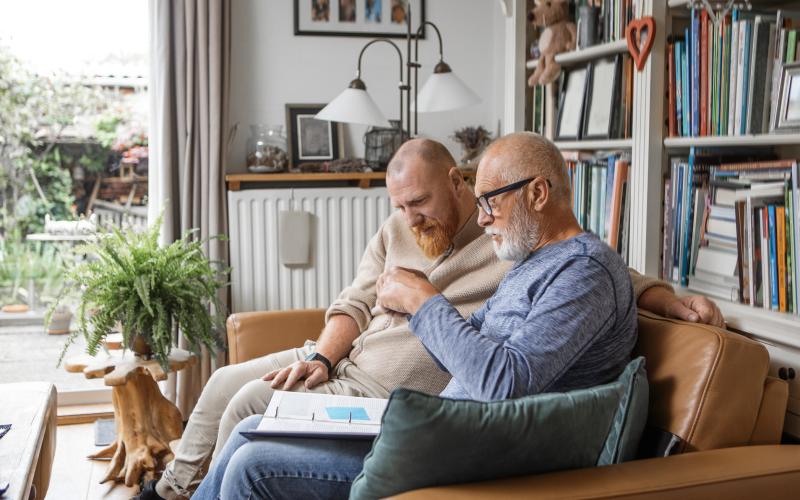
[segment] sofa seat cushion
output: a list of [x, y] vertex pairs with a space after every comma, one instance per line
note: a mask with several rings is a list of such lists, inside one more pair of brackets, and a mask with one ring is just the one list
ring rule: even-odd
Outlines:
[[633, 458], [646, 420], [648, 393], [644, 359], [640, 357], [631, 362], [616, 381], [596, 387], [561, 393], [548, 393], [504, 401], [484, 402], [445, 399], [403, 389], [392, 392], [384, 415], [381, 431], [365, 461], [363, 471], [352, 484], [351, 499], [381, 498], [405, 491], [428, 486], [459, 483], [615, 463]]

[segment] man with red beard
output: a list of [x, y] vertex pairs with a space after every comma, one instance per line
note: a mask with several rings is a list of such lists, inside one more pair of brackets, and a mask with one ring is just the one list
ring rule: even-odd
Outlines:
[[[446, 148], [437, 142], [425, 139], [415, 139], [405, 143], [394, 156], [387, 171], [387, 187], [396, 211], [386, 220], [365, 251], [354, 280], [331, 305], [326, 314], [326, 325], [315, 343], [310, 341], [304, 346], [217, 370], [205, 386], [171, 462], [157, 485], [149, 483], [139, 498], [173, 498], [179, 495], [188, 496], [200, 482], [203, 467], [214, 449], [220, 450], [235, 426], [246, 417], [264, 412], [274, 390], [281, 389], [367, 397], [386, 398], [393, 389], [402, 387], [438, 395], [450, 381], [450, 375], [439, 369], [418, 338], [412, 334], [405, 316], [392, 313], [377, 305], [376, 281], [385, 271], [397, 267], [421, 271], [463, 317], [468, 317], [492, 295], [513, 263], [498, 259], [491, 238], [479, 225], [475, 197]], [[639, 307], [682, 319], [722, 324], [721, 316], [713, 303], [702, 297], [677, 298], [667, 284], [630, 272]]]

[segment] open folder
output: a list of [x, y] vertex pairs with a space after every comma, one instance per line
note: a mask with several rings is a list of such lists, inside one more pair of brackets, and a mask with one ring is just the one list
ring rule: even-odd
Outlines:
[[258, 427], [252, 431], [240, 432], [245, 437], [251, 439], [270, 437], [293, 437], [371, 439], [379, 434], [381, 423], [381, 418], [389, 400], [381, 399], [310, 393], [275, 391], [266, 411]]

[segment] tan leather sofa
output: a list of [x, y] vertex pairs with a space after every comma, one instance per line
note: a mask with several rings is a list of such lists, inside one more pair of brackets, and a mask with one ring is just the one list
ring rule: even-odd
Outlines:
[[[477, 498], [640, 498], [644, 499], [699, 498], [749, 499], [756, 498], [796, 498], [800, 491], [800, 445], [779, 445], [789, 390], [785, 382], [768, 376], [769, 358], [764, 346], [743, 336], [705, 325], [695, 325], [641, 312], [639, 318], [639, 340], [635, 352], [646, 357], [650, 387], [649, 426], [670, 432], [681, 439], [676, 454], [668, 457], [634, 461], [623, 464], [467, 484], [442, 486], [409, 492], [397, 497], [402, 499]], [[227, 322], [230, 362], [237, 363], [273, 352], [302, 345], [304, 340], [316, 338], [323, 325], [324, 309], [241, 313], [232, 315]]]

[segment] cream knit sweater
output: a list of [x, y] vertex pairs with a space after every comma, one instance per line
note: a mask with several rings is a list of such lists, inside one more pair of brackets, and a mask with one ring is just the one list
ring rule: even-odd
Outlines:
[[[353, 362], [390, 392], [399, 386], [438, 395], [450, 379], [450, 375], [440, 370], [419, 340], [411, 333], [405, 316], [389, 313], [376, 305], [376, 281], [383, 271], [395, 265], [423, 271], [432, 283], [465, 318], [480, 307], [495, 291], [501, 280], [513, 263], [499, 260], [494, 253], [491, 239], [477, 223], [477, 210], [455, 236], [451, 249], [436, 259], [427, 259], [416, 243], [415, 238], [399, 212], [392, 214], [371, 240], [360, 262], [356, 277], [350, 286], [343, 290], [327, 311], [326, 319], [338, 314], [346, 314], [355, 320], [362, 333], [354, 342], [348, 358], [342, 363]], [[643, 276], [631, 270], [634, 292], [637, 297], [645, 290], [653, 286], [670, 286], [662, 282]]]

